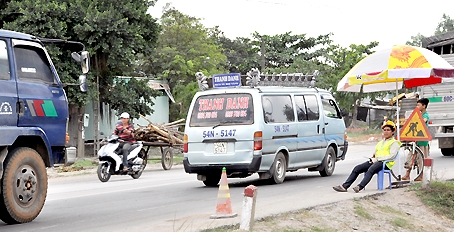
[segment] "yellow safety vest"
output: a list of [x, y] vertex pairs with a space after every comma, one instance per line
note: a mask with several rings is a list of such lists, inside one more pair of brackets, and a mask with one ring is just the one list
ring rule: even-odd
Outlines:
[[[392, 138], [384, 142], [385, 140], [380, 141], [376, 146], [375, 149], [375, 158], [390, 156], [390, 149], [391, 145], [395, 142], [398, 142], [400, 146], [400, 141], [396, 140], [393, 138]], [[394, 164], [394, 161], [391, 161], [387, 163], [386, 166], [391, 170]]]

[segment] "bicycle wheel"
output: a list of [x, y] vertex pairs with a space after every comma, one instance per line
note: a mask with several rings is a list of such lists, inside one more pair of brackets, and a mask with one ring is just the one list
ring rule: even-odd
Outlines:
[[[395, 166], [391, 171], [391, 173], [396, 180], [401, 180], [399, 174], [404, 174], [407, 170], [407, 169], [403, 167], [405, 162], [409, 162], [409, 164], [405, 166], [407, 166], [411, 168], [410, 174], [411, 180], [415, 180], [421, 176], [422, 175], [423, 167], [424, 156], [422, 151], [416, 146], [414, 146], [414, 154], [413, 151], [413, 146], [410, 142], [410, 144], [403, 144], [400, 150], [401, 153], [399, 159], [404, 160], [401, 165], [400, 167], [395, 167], [399, 164], [396, 161]], [[398, 171], [400, 168], [401, 172], [399, 173]]]

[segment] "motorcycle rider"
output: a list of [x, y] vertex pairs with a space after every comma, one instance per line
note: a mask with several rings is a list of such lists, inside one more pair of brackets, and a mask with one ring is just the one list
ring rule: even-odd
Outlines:
[[114, 131], [114, 134], [119, 136], [121, 140], [125, 142], [121, 142], [120, 146], [122, 146], [123, 162], [123, 171], [128, 171], [128, 166], [127, 157], [129, 153], [129, 150], [134, 142], [135, 144], [134, 135], [134, 127], [133, 123], [129, 123], [129, 119], [130, 117], [129, 113], [125, 112], [123, 112], [120, 116], [121, 120], [117, 122], [116, 127]]

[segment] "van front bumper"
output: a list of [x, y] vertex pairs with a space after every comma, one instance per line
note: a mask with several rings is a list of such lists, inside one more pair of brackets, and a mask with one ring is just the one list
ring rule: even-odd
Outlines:
[[240, 172], [243, 173], [253, 173], [258, 171], [260, 167], [262, 157], [261, 155], [259, 156], [253, 156], [253, 158], [250, 164], [214, 164], [194, 165], [190, 164], [187, 157], [184, 157], [183, 164], [184, 164], [184, 168], [186, 173], [200, 173], [221, 172], [223, 167], [227, 168], [226, 169], [227, 175]]
[[348, 149], [348, 140], [347, 142], [345, 139], [344, 144], [343, 146], [340, 146], [340, 149], [342, 152], [341, 156], [338, 157], [337, 160], [344, 160]]

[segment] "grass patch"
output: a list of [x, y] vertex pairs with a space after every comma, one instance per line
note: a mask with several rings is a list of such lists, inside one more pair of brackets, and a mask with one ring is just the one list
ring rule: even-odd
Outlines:
[[62, 166], [58, 172], [68, 172], [85, 170], [87, 166], [88, 167], [93, 167], [98, 165], [96, 164], [95, 164], [89, 159], [80, 159], [82, 160], [78, 160], [73, 164], [69, 166]]
[[382, 132], [382, 130], [381, 129], [363, 128], [347, 128], [347, 134], [349, 138], [354, 138], [366, 135], [370, 135], [381, 134]]
[[453, 212], [454, 204], [454, 182], [450, 181], [446, 182], [433, 182], [429, 184], [426, 188], [422, 188], [421, 185], [415, 186], [416, 192], [423, 202], [423, 203], [427, 205], [434, 210], [437, 214], [445, 216], [454, 221], [454, 210]]
[[387, 213], [391, 213], [401, 215], [406, 215], [405, 213], [390, 206], [378, 206], [381, 211]]
[[403, 218], [397, 217], [398, 218], [394, 218], [391, 222], [391, 224], [397, 227], [404, 228], [409, 228], [409, 229], [413, 227], [413, 225], [412, 224], [408, 222], [409, 221]]
[[355, 205], [354, 207], [354, 211], [357, 215], [362, 217], [366, 219], [373, 219], [372, 215], [368, 213], [366, 209], [365, 210], [362, 206], [358, 205]]
[[[161, 157], [153, 157], [149, 159], [148, 158], [148, 163], [161, 163]], [[181, 164], [183, 163], [183, 159], [185, 158], [181, 157], [176, 157], [174, 156], [173, 160], [173, 164]]]

